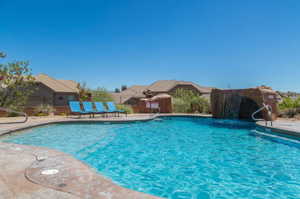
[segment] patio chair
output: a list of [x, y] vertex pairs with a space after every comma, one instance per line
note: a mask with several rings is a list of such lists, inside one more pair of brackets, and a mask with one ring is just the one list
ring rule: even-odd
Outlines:
[[78, 101], [69, 101], [69, 106], [71, 113], [75, 113], [79, 114], [79, 117], [82, 117], [80, 116], [84, 114], [88, 114], [87, 112], [81, 109], [80, 102]]
[[100, 114], [104, 114], [105, 117], [105, 113], [107, 113], [105, 108], [102, 102], [94, 102], [96, 110], [97, 113]]
[[86, 112], [90, 114], [90, 117], [94, 117], [94, 114], [98, 113], [97, 112], [93, 107], [93, 106], [92, 102], [83, 102], [82, 105], [83, 103], [83, 107], [85, 111]]
[[126, 115], [127, 117], [127, 112], [123, 111], [125, 110], [120, 110], [115, 106], [114, 102], [106, 102], [108, 110], [106, 111], [109, 113], [117, 113], [119, 117], [120, 112], [121, 113], [122, 113]]

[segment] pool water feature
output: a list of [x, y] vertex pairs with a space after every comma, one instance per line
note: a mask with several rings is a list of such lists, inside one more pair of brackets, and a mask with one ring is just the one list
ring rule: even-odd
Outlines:
[[235, 198], [244, 199], [270, 199], [274, 198], [287, 199], [300, 199], [300, 146], [294, 142], [290, 144], [286, 140], [282, 143], [278, 141], [278, 137], [269, 138], [258, 133], [254, 133], [256, 127], [253, 123], [205, 118], [173, 117], [163, 117], [162, 120], [142, 122], [115, 124], [91, 123], [62, 124], [50, 125], [31, 129], [0, 138], [2, 142], [7, 142], [47, 147], [59, 150], [69, 154], [95, 168], [98, 172], [122, 186], [139, 191], [166, 198], [177, 199], [230, 199]]

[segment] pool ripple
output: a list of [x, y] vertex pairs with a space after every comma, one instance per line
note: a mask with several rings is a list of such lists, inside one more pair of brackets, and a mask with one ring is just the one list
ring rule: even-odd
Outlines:
[[111, 179], [118, 184], [131, 189], [171, 199], [221, 199], [237, 198], [242, 199], [264, 199], [268, 198], [295, 199], [300, 198], [300, 146], [296, 143], [289, 144], [286, 140], [282, 142], [275, 137], [270, 138], [254, 133], [255, 127], [252, 123], [246, 122], [226, 120], [217, 120], [206, 118], [186, 118], [182, 117], [172, 118], [167, 117], [160, 121], [156, 121], [121, 124], [61, 124], [32, 129], [7, 137], [2, 141], [49, 147], [68, 153], [90, 165], [103, 175]]

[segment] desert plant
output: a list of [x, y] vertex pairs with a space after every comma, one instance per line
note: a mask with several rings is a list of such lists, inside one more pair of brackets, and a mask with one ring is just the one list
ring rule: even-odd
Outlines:
[[7, 116], [10, 117], [15, 117], [20, 116], [20, 115], [14, 112], [11, 112], [7, 113]]
[[293, 99], [290, 97], [284, 97], [282, 101], [279, 105], [279, 109], [282, 110], [295, 108], [299, 108], [300, 106], [300, 97], [295, 99]]
[[174, 112], [183, 113], [209, 113], [210, 111], [210, 105], [208, 101], [208, 100], [196, 93], [191, 90], [183, 89], [177, 89], [173, 95], [172, 103], [173, 109]]
[[204, 98], [200, 96], [196, 96], [191, 99], [191, 102], [192, 112], [206, 113], [210, 113], [211, 112], [210, 109], [210, 105], [207, 99]]
[[43, 104], [39, 106], [35, 109], [35, 115], [38, 116], [47, 116], [51, 113], [55, 112], [55, 109], [51, 106], [47, 104]]
[[128, 105], [119, 104], [117, 105], [116, 105], [119, 110], [123, 110], [124, 111], [128, 114], [132, 114], [133, 112], [133, 111], [132, 107]]
[[284, 97], [282, 101], [278, 106], [279, 108], [281, 118], [282, 117], [290, 118], [294, 118], [295, 116], [300, 114], [300, 99], [299, 97], [295, 99], [294, 99], [290, 97]]
[[288, 109], [282, 110], [280, 111], [280, 115], [278, 116], [285, 118], [294, 118], [299, 112], [300, 111], [294, 108], [290, 108]]
[[57, 115], [61, 116], [67, 116], [67, 113], [63, 112], [62, 112]]

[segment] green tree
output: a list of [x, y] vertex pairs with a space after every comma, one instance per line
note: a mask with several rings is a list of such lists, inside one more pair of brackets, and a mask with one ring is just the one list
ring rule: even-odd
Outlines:
[[[26, 104], [29, 96], [33, 93], [35, 89], [34, 82], [34, 78], [29, 67], [29, 63], [24, 61], [15, 61], [8, 63], [0, 64], [0, 107], [11, 108], [15, 110], [22, 110]], [[0, 51], [0, 58], [4, 58], [6, 55]]]
[[194, 112], [203, 113], [209, 113], [210, 111], [210, 105], [207, 99], [192, 91], [193, 90], [181, 89], [177, 89], [173, 95], [172, 103], [173, 109], [174, 112], [183, 113], [196, 113]]
[[121, 91], [123, 91], [127, 89], [127, 85], [122, 85], [121, 87]]
[[115, 88], [115, 93], [120, 93], [120, 89], [119, 88]]
[[78, 82], [77, 87], [79, 91], [79, 100], [82, 101], [87, 101], [90, 97], [90, 90], [91, 89], [87, 88], [87, 86], [85, 82], [81, 83], [79, 83]]
[[0, 58], [5, 58], [6, 56], [4, 52], [0, 52]]

